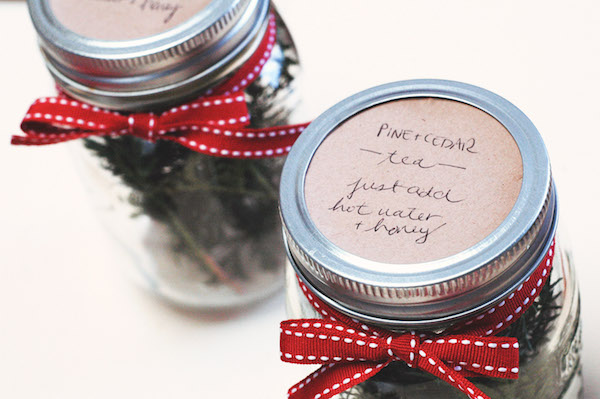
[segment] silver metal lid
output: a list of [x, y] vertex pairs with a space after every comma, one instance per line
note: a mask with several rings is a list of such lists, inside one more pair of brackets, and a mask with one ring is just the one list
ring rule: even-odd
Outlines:
[[[542, 139], [532, 122], [518, 109], [505, 99], [481, 88], [456, 82], [439, 80], [412, 80], [383, 85], [359, 93], [342, 101], [326, 111], [305, 130], [293, 147], [287, 159], [282, 175], [280, 193], [280, 207], [289, 257], [298, 275], [320, 298], [333, 307], [362, 321], [394, 328], [421, 328], [436, 329], [473, 315], [492, 306], [517, 287], [531, 274], [548, 249], [556, 227], [556, 198], [553, 186], [549, 161]], [[318, 229], [308, 210], [305, 194], [305, 183], [307, 172], [317, 150], [330, 133], [354, 115], [371, 107], [391, 101], [409, 98], [437, 98], [458, 101], [475, 107], [490, 115], [503, 125], [517, 144], [522, 159], [523, 175], [521, 189], [509, 214], [493, 232], [468, 249], [438, 260], [412, 264], [400, 267], [363, 258], [338, 247]]]
[[122, 110], [136, 110], [168, 106], [173, 103], [188, 100], [214, 84], [240, 66], [258, 46], [268, 24], [269, 0], [213, 0], [202, 10], [174, 28], [151, 36], [127, 40], [99, 40], [80, 35], [66, 28], [55, 16], [48, 0], [28, 0], [31, 17], [39, 36], [40, 45], [51, 73], [62, 89], [75, 98], [106, 108]]

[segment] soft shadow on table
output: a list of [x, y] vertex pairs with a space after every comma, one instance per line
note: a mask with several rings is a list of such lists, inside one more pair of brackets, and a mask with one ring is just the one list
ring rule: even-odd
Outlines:
[[146, 300], [152, 302], [150, 306], [161, 307], [180, 316], [191, 320], [198, 323], [223, 323], [238, 319], [250, 317], [257, 313], [267, 313], [280, 311], [284, 306], [285, 297], [284, 297], [283, 286], [280, 291], [273, 295], [261, 301], [240, 307], [221, 309], [199, 309], [191, 307], [185, 307], [165, 300], [144, 289], [139, 289], [141, 296]]

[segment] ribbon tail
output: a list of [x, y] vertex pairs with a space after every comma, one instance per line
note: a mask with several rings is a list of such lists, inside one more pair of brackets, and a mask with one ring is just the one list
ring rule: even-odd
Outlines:
[[480, 390], [471, 382], [461, 375], [459, 371], [451, 368], [438, 358], [421, 350], [419, 355], [421, 358], [418, 365], [419, 368], [435, 376], [460, 390], [471, 399], [492, 399]]
[[88, 137], [93, 136], [99, 136], [100, 134], [93, 132], [87, 132], [85, 133], [46, 133], [26, 134], [25, 136], [19, 135], [13, 135], [11, 138], [11, 145], [22, 145], [33, 146], [55, 144]]
[[195, 127], [191, 129], [186, 128], [181, 135], [164, 135], [159, 138], [176, 142], [197, 152], [223, 157], [244, 159], [251, 158], [260, 158], [278, 156], [287, 154], [298, 137], [309, 123], [256, 129], [242, 127], [227, 129], [208, 126]]
[[372, 377], [391, 362], [390, 360], [381, 363], [371, 362], [349, 363], [336, 363], [326, 364], [316, 371], [292, 387], [288, 392], [289, 399], [327, 399], [352, 387]]

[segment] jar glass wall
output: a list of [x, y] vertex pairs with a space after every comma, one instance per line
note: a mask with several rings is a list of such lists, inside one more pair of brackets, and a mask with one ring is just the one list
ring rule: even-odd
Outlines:
[[[171, 141], [159, 140], [151, 142], [134, 136], [91, 138], [75, 143], [77, 157], [81, 162], [86, 186], [104, 223], [115, 238], [130, 255], [129, 262], [136, 266], [136, 274], [144, 285], [157, 294], [178, 305], [210, 308], [239, 306], [267, 297], [282, 286], [285, 259], [277, 210], [277, 191], [283, 158], [243, 159], [222, 158], [198, 153]], [[280, 17], [276, 14], [277, 38], [270, 57], [254, 82], [246, 88], [245, 95], [251, 118], [251, 127], [259, 128], [288, 123], [299, 100], [296, 79], [300, 71], [297, 52], [288, 31]]]

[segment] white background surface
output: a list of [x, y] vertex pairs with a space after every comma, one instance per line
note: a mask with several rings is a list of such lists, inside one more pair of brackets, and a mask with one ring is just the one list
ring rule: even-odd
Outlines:
[[[42, 63], [24, 2], [0, 2], [0, 125], [3, 139], [0, 148], [1, 207], [0, 216], [0, 398], [266, 398], [284, 398], [287, 388], [310, 371], [307, 367], [279, 363], [278, 323], [284, 316], [282, 296], [234, 315], [211, 316], [171, 309], [131, 284], [125, 277], [127, 266], [94, 216], [64, 144], [38, 148], [12, 147], [8, 144], [30, 102], [37, 97], [54, 93], [52, 82]], [[478, 85], [500, 94], [522, 109], [540, 130], [550, 153], [559, 193], [563, 221], [567, 222], [574, 249], [582, 292], [584, 327], [584, 370], [587, 398], [600, 398], [600, 313], [598, 208], [600, 196], [598, 156], [600, 136], [600, 2], [593, 0], [566, 1], [372, 0], [278, 0], [278, 7], [294, 36], [304, 64], [304, 96], [307, 115], [315, 116], [344, 97], [374, 85], [409, 78], [446, 78]]]

